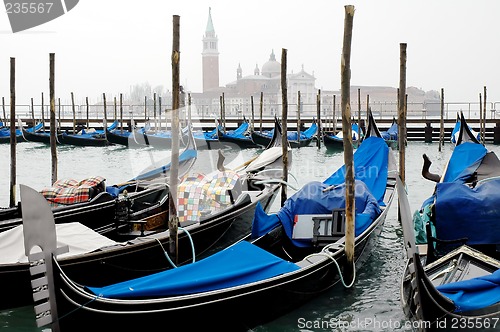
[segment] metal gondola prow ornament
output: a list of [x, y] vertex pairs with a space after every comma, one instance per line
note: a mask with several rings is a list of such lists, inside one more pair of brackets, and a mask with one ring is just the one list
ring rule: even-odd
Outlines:
[[[57, 249], [57, 238], [53, 213], [45, 198], [39, 193], [33, 189], [25, 185], [20, 185], [21, 206], [23, 219], [23, 226], [25, 253], [30, 262], [30, 273], [32, 277], [33, 299], [37, 326], [40, 327], [52, 323], [52, 331], [56, 332], [60, 330], [56, 318], [58, 317], [53, 280], [54, 280], [52, 265], [52, 256], [68, 252], [70, 248], [66, 245]], [[31, 252], [40, 248], [42, 251]]]

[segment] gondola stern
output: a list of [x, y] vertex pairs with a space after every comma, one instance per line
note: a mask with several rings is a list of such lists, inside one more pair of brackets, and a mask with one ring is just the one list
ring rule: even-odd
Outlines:
[[69, 247], [65, 245], [61, 247], [57, 247], [57, 241], [55, 227], [54, 217], [51, 209], [42, 195], [33, 189], [25, 185], [20, 185], [20, 193], [22, 205], [24, 242], [25, 244], [25, 253], [29, 260], [30, 264], [30, 272], [32, 279], [31, 283], [33, 291], [34, 308], [36, 317], [36, 325], [40, 327], [51, 324], [52, 331], [59, 331], [56, 297], [56, 292], [54, 282], [53, 265], [53, 256], [65, 253], [69, 251]]

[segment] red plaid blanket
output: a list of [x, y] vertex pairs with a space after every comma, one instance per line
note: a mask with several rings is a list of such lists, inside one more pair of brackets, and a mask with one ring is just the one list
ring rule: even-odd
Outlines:
[[79, 181], [73, 179], [57, 180], [52, 187], [45, 188], [41, 190], [41, 194], [45, 197], [51, 206], [67, 205], [89, 201], [98, 193], [105, 190], [105, 179], [99, 176], [95, 176]]

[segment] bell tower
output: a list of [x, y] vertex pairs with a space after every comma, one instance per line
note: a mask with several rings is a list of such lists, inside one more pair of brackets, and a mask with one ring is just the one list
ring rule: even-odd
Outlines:
[[203, 92], [205, 92], [219, 87], [219, 62], [218, 41], [213, 24], [211, 14], [211, 8], [209, 8], [209, 12], [207, 24], [205, 34], [202, 40], [203, 42], [202, 62], [203, 80]]

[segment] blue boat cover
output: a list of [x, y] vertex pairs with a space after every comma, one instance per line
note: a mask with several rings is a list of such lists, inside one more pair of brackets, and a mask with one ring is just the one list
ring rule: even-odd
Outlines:
[[381, 134], [382, 138], [383, 138], [386, 140], [397, 140], [398, 138], [398, 126], [396, 122], [393, 122], [390, 128], [386, 131], [382, 131]]
[[[262, 236], [281, 223], [288, 237], [292, 239], [293, 229], [296, 215], [327, 214], [331, 214], [334, 208], [345, 208], [345, 183], [325, 191], [322, 191], [330, 186], [320, 182], [310, 182], [289, 198], [285, 202], [283, 206], [277, 214], [268, 215], [263, 209], [259, 202], [257, 205], [252, 227], [252, 237], [257, 237]], [[355, 205], [356, 209], [355, 224], [355, 236], [359, 235], [368, 228], [373, 221], [381, 212], [380, 206], [375, 198], [369, 191], [367, 186], [361, 180], [356, 180], [355, 187]], [[297, 246], [304, 247], [312, 245], [310, 240], [295, 240], [291, 241]]]
[[[355, 179], [363, 181], [367, 186], [369, 190], [377, 200], [380, 205], [384, 205], [383, 199], [384, 197], [388, 174], [388, 158], [389, 148], [383, 139], [378, 137], [368, 137], [360, 145], [353, 156], [354, 160], [354, 167]], [[345, 165], [340, 168], [327, 179], [323, 183], [330, 185], [337, 185], [345, 182]]]
[[217, 128], [207, 132], [200, 131], [193, 133], [193, 137], [196, 139], [203, 139], [207, 140], [214, 141], [218, 140], [217, 133]]
[[442, 294], [452, 300], [457, 307], [456, 312], [464, 312], [484, 308], [500, 302], [500, 270], [498, 270], [489, 275], [442, 285], [436, 287]]
[[[170, 169], [172, 163], [168, 163], [168, 164], [161, 166], [149, 171], [142, 173], [127, 182], [146, 180], [158, 176], [158, 175], [167, 173]], [[197, 150], [191, 149], [186, 149], [179, 157], [179, 162], [180, 164], [187, 161], [197, 157]], [[105, 191], [115, 197], [117, 197], [129, 185], [127, 184], [120, 186], [107, 186]]]
[[[455, 144], [456, 142], [457, 133], [461, 130], [460, 129], [461, 121], [458, 119], [453, 129], [452, 128], [451, 139], [450, 137], [451, 142]], [[476, 138], [479, 142], [480, 140], [480, 133], [476, 133]], [[468, 126], [471, 131], [473, 134], [475, 133], [471, 127], [469, 126]]]
[[435, 224], [437, 238], [445, 240], [453, 240], [461, 238], [468, 238], [467, 244], [471, 245], [482, 244], [500, 244], [500, 203], [500, 178], [489, 180], [478, 185], [474, 188], [458, 183], [437, 183], [436, 192], [435, 208], [436, 220]]
[[[318, 128], [316, 122], [314, 122], [309, 128], [304, 131], [300, 133], [300, 139], [303, 140], [308, 139], [314, 136], [317, 132]], [[287, 139], [293, 141], [297, 141], [297, 131], [288, 131], [287, 135]], [[260, 133], [270, 138], [272, 138], [272, 137], [274, 133], [274, 129], [271, 130], [263, 131]]]
[[[252, 237], [262, 236], [281, 223], [291, 240], [295, 215], [314, 214], [330, 214], [334, 208], [345, 208], [345, 166], [343, 166], [322, 183], [318, 182], [311, 182], [307, 184], [300, 190], [285, 201], [283, 206], [278, 213], [269, 215], [257, 204], [252, 227]], [[388, 174], [388, 154], [389, 148], [383, 139], [378, 137], [368, 137], [360, 146], [354, 154], [356, 215], [355, 220], [355, 236], [361, 234], [381, 212], [380, 205], [384, 204], [383, 200]], [[292, 240], [296, 246], [310, 246], [310, 242]], [[332, 185], [336, 186], [326, 192], [322, 191]]]
[[242, 241], [200, 261], [143, 277], [103, 287], [88, 287], [88, 290], [101, 297], [123, 299], [170, 296], [192, 294], [222, 289], [246, 284], [274, 277], [286, 273], [295, 271], [300, 268], [293, 263], [285, 261], [246, 241]]
[[230, 131], [228, 131], [225, 133], [222, 131], [223, 136], [228, 137], [244, 139], [246, 140], [250, 138], [247, 136], [245, 136], [245, 134], [248, 130], [249, 126], [249, 123], [246, 121], [244, 121], [239, 127], [234, 130]]
[[[317, 132], [318, 127], [317, 126], [316, 122], [314, 122], [309, 128], [304, 131], [300, 133], [300, 139], [303, 140], [309, 139], [314, 136]], [[287, 139], [293, 141], [298, 141], [297, 138], [297, 131], [289, 131], [287, 134]]]
[[464, 183], [467, 178], [468, 178], [476, 171], [487, 152], [487, 150], [483, 145], [470, 142], [465, 142], [455, 147], [448, 163], [443, 182], [455, 182]]

